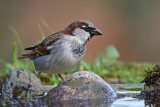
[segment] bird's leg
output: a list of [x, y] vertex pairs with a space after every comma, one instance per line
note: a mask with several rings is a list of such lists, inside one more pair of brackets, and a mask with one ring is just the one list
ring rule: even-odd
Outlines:
[[37, 79], [41, 73], [42, 72], [38, 72], [37, 70]]
[[63, 76], [62, 78], [61, 74], [58, 74], [58, 75], [62, 80], [63, 81], [64, 81]]

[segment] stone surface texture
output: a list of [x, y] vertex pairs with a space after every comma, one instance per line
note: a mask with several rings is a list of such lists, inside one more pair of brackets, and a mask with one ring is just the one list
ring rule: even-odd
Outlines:
[[11, 98], [14, 96], [18, 96], [22, 94], [22, 93], [27, 95], [34, 96], [38, 96], [43, 95], [44, 92], [43, 87], [40, 82], [38, 78], [31, 72], [25, 69], [16, 69], [12, 71], [7, 75], [7, 76], [4, 82], [3, 82], [1, 91], [2, 93], [2, 97]]
[[61, 83], [57, 85], [58, 86], [54, 88], [49, 91], [46, 97], [47, 99], [48, 100], [52, 102], [50, 103], [54, 103], [68, 101], [74, 102], [75, 101], [82, 101], [87, 100], [91, 101], [97, 99], [102, 99], [110, 102], [114, 101], [117, 97], [116, 94], [107, 82], [105, 81], [99, 76], [91, 72], [85, 71], [78, 71], [80, 72], [76, 72], [70, 76]]

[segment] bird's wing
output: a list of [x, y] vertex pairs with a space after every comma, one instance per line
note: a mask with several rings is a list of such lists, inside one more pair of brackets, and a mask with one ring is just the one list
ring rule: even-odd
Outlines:
[[20, 56], [20, 59], [27, 58], [31, 58], [32, 59], [37, 58], [37, 57], [46, 55], [50, 54], [51, 50], [52, 49], [48, 47], [50, 46], [54, 46], [52, 45], [61, 38], [60, 37], [57, 33], [49, 36], [40, 43], [38, 45], [31, 47], [25, 48], [25, 50], [31, 50], [31, 52], [26, 54], [23, 54], [21, 58]]

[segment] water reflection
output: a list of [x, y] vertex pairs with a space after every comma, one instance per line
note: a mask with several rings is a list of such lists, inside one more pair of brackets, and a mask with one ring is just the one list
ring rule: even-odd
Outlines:
[[111, 107], [144, 107], [144, 100], [140, 100], [136, 98], [129, 97], [125, 97], [123, 98], [117, 99], [112, 105]]
[[94, 100], [79, 101], [78, 100], [76, 101], [71, 101], [57, 102], [51, 102], [49, 105], [49, 107], [111, 107], [112, 105], [112, 103], [104, 100], [96, 100], [92, 101]]

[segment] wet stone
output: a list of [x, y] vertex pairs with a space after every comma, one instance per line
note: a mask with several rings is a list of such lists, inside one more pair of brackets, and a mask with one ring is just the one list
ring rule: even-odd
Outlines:
[[52, 104], [63, 102], [64, 103], [65, 101], [69, 102], [67, 101], [73, 102], [78, 101], [91, 101], [99, 99], [102, 99], [109, 102], [113, 102], [117, 97], [116, 94], [107, 82], [105, 81], [99, 76], [91, 72], [85, 71], [78, 71], [80, 72], [76, 72], [70, 76], [61, 83], [57, 85], [58, 86], [54, 88], [49, 91], [46, 97], [47, 100]]
[[33, 96], [38, 96], [43, 95], [44, 91], [43, 87], [40, 82], [38, 78], [31, 72], [25, 69], [16, 69], [12, 71], [7, 75], [5, 80], [2, 85], [2, 97], [7, 98], [12, 98], [14, 96], [16, 97], [21, 95], [23, 94]]

